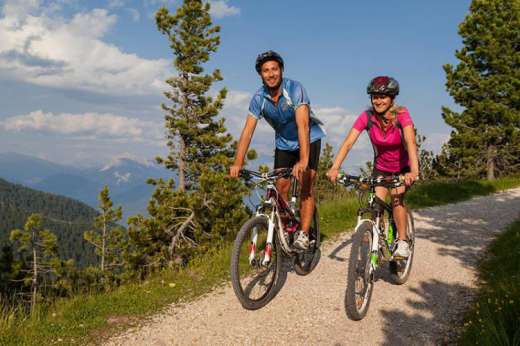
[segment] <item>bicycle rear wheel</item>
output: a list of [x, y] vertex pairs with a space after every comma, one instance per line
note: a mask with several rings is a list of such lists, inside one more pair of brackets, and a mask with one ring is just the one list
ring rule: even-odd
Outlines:
[[373, 239], [372, 232], [373, 225], [369, 222], [364, 222], [358, 228], [352, 239], [352, 246], [349, 261], [346, 296], [345, 303], [348, 317], [354, 320], [360, 320], [365, 317], [368, 310], [373, 290], [373, 279], [371, 271], [371, 252]]
[[415, 238], [415, 233], [414, 222], [413, 217], [410, 211], [407, 211], [407, 235], [409, 246], [410, 251], [410, 255], [407, 259], [392, 261], [389, 262], [389, 267], [393, 281], [399, 285], [404, 284], [408, 279], [411, 272], [412, 265], [414, 256]]
[[309, 231], [309, 236], [310, 244], [309, 249], [295, 256], [294, 267], [296, 274], [304, 276], [312, 272], [317, 265], [319, 261], [321, 256], [320, 245], [320, 238], [319, 215], [318, 210], [319, 209], [315, 208], [313, 217], [311, 227]]
[[271, 259], [268, 264], [263, 264], [265, 253], [269, 251], [267, 244], [268, 221], [266, 217], [262, 216], [257, 216], [249, 220], [244, 224], [236, 237], [231, 259], [231, 280], [234, 291], [239, 301], [245, 309], [253, 310], [258, 309], [266, 305], [276, 294], [275, 286], [281, 266], [282, 255], [275, 230], [273, 242], [270, 249], [271, 255]]

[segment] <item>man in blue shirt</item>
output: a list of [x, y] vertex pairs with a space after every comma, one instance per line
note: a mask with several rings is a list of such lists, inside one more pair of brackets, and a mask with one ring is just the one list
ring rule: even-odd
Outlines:
[[[320, 122], [312, 113], [310, 109], [310, 101], [304, 88], [299, 82], [283, 77], [284, 62], [280, 55], [272, 51], [267, 51], [257, 57], [255, 67], [262, 80], [263, 85], [255, 94], [250, 103], [248, 116], [239, 141], [235, 161], [230, 170], [230, 175], [237, 178], [241, 168], [258, 120], [264, 118], [275, 129], [275, 159], [274, 168], [284, 168], [293, 167], [293, 175], [301, 182], [301, 230], [298, 234], [293, 244], [296, 248], [305, 249], [309, 247], [309, 239], [308, 235], [315, 206], [314, 188], [320, 152], [321, 140], [325, 135]], [[277, 187], [287, 201], [290, 185], [290, 179], [282, 178], [277, 181]]]

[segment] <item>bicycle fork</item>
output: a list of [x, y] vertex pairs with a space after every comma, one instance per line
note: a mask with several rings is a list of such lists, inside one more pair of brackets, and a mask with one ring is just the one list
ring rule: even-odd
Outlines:
[[[274, 232], [275, 225], [274, 221], [275, 219], [275, 211], [273, 210], [268, 218], [268, 232], [265, 246], [263, 259], [261, 259], [261, 263], [264, 267], [269, 264], [271, 260], [272, 250], [272, 244]], [[250, 245], [249, 248], [249, 261], [250, 265], [254, 265], [256, 261], [256, 252], [257, 248], [258, 232], [256, 226], [252, 232]]]
[[379, 240], [379, 233], [376, 225], [373, 225], [372, 230], [372, 245], [370, 257], [371, 267], [371, 274], [375, 271], [378, 265], [378, 260]]

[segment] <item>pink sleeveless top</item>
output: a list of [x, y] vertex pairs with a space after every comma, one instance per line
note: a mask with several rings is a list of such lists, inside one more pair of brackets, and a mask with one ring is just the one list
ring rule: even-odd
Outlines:
[[[384, 172], [399, 172], [410, 165], [407, 150], [403, 145], [404, 141], [401, 137], [401, 132], [397, 125], [390, 124], [386, 131], [382, 130], [378, 121], [376, 115], [372, 115], [372, 126], [369, 132], [369, 137], [376, 151], [375, 168]], [[409, 126], [413, 126], [413, 122], [407, 109], [404, 106], [401, 111], [397, 114], [397, 120], [403, 129]], [[358, 117], [353, 126], [357, 130], [361, 132], [367, 128], [368, 120], [367, 112], [365, 111]]]

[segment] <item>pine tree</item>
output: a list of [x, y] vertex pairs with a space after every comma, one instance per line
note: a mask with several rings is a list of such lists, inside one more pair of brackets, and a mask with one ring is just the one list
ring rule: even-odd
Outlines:
[[94, 230], [84, 232], [84, 239], [96, 248], [96, 252], [100, 259], [100, 267], [101, 273], [112, 269], [123, 266], [123, 253], [126, 247], [126, 237], [124, 229], [116, 224], [122, 219], [122, 206], [115, 208], [109, 194], [109, 187], [105, 185], [98, 195], [100, 215], [95, 218], [94, 223]]
[[456, 67], [448, 64], [444, 66], [447, 77], [446, 89], [463, 110], [459, 113], [443, 107], [443, 117], [446, 123], [454, 128], [447, 146], [444, 149], [444, 154], [439, 161], [445, 163], [442, 169], [450, 175], [477, 176], [486, 175], [488, 179], [494, 179], [497, 174], [509, 173], [512, 167], [518, 169], [520, 162], [520, 25], [520, 0], [474, 0], [470, 7], [470, 12], [458, 29], [463, 41], [463, 48], [455, 53], [459, 63]]
[[333, 153], [333, 147], [327, 142], [321, 153], [320, 158], [317, 175], [318, 175], [316, 190], [320, 200], [329, 199], [333, 198], [337, 191], [337, 186], [330, 181], [326, 175], [327, 171], [332, 167], [334, 158]]
[[179, 74], [166, 81], [172, 89], [164, 94], [171, 102], [171, 106], [161, 105], [166, 112], [166, 128], [170, 153], [167, 158], [158, 158], [158, 162], [179, 173], [178, 191], [174, 191], [174, 181], [149, 180], [156, 188], [148, 207], [149, 218], [137, 215], [129, 220], [129, 234], [131, 242], [129, 261], [134, 269], [147, 271], [167, 265], [172, 266], [181, 265], [197, 254], [205, 252], [208, 248], [233, 237], [247, 215], [242, 199], [247, 192], [245, 185], [238, 180], [227, 177], [227, 171], [233, 160], [236, 146], [224, 125], [224, 118], [216, 119], [226, 94], [226, 89], [221, 89], [215, 98], [206, 95], [214, 82], [222, 80], [220, 72], [216, 70], [210, 75], [205, 75], [202, 64], [208, 62], [210, 53], [215, 52], [220, 44], [219, 27], [212, 24], [209, 12], [209, 4], [200, 0], [185, 0], [173, 15], [164, 7], [156, 13], [156, 22], [159, 31], [167, 36], [175, 57], [174, 64]]
[[205, 74], [202, 65], [208, 61], [211, 53], [216, 51], [220, 43], [220, 38], [218, 34], [220, 27], [212, 24], [209, 12], [210, 4], [199, 0], [185, 0], [175, 13], [171, 15], [167, 8], [161, 8], [156, 14], [156, 22], [158, 30], [168, 38], [175, 57], [174, 64], [178, 74], [165, 82], [172, 88], [163, 94], [171, 101], [171, 105], [162, 104], [162, 108], [167, 112], [165, 117], [168, 142], [170, 152], [167, 158], [158, 158], [166, 167], [177, 171], [179, 177], [178, 190], [192, 189], [197, 177], [201, 174], [201, 170], [211, 167], [218, 168], [222, 165], [222, 156], [228, 156], [232, 149], [229, 144], [233, 140], [224, 127], [224, 119], [217, 120], [216, 117], [223, 104], [227, 92], [226, 88], [221, 89], [214, 98], [206, 95], [214, 82], [222, 80], [221, 72], [217, 69], [211, 74]]
[[434, 163], [435, 157], [432, 151], [427, 150], [423, 147], [426, 140], [426, 136], [419, 134], [416, 129], [416, 141], [418, 154], [419, 166], [420, 173], [419, 176], [421, 180], [430, 180], [436, 178], [436, 172], [434, 168]]
[[29, 254], [29, 261], [30, 267], [26, 271], [25, 282], [31, 285], [31, 312], [33, 312], [37, 302], [40, 283], [52, 272], [53, 268], [52, 264], [56, 262], [57, 256], [57, 243], [56, 236], [49, 230], [43, 229], [42, 222], [42, 216], [39, 214], [31, 214], [24, 226], [23, 230], [16, 229], [11, 232], [10, 238], [15, 244], [19, 252]]

